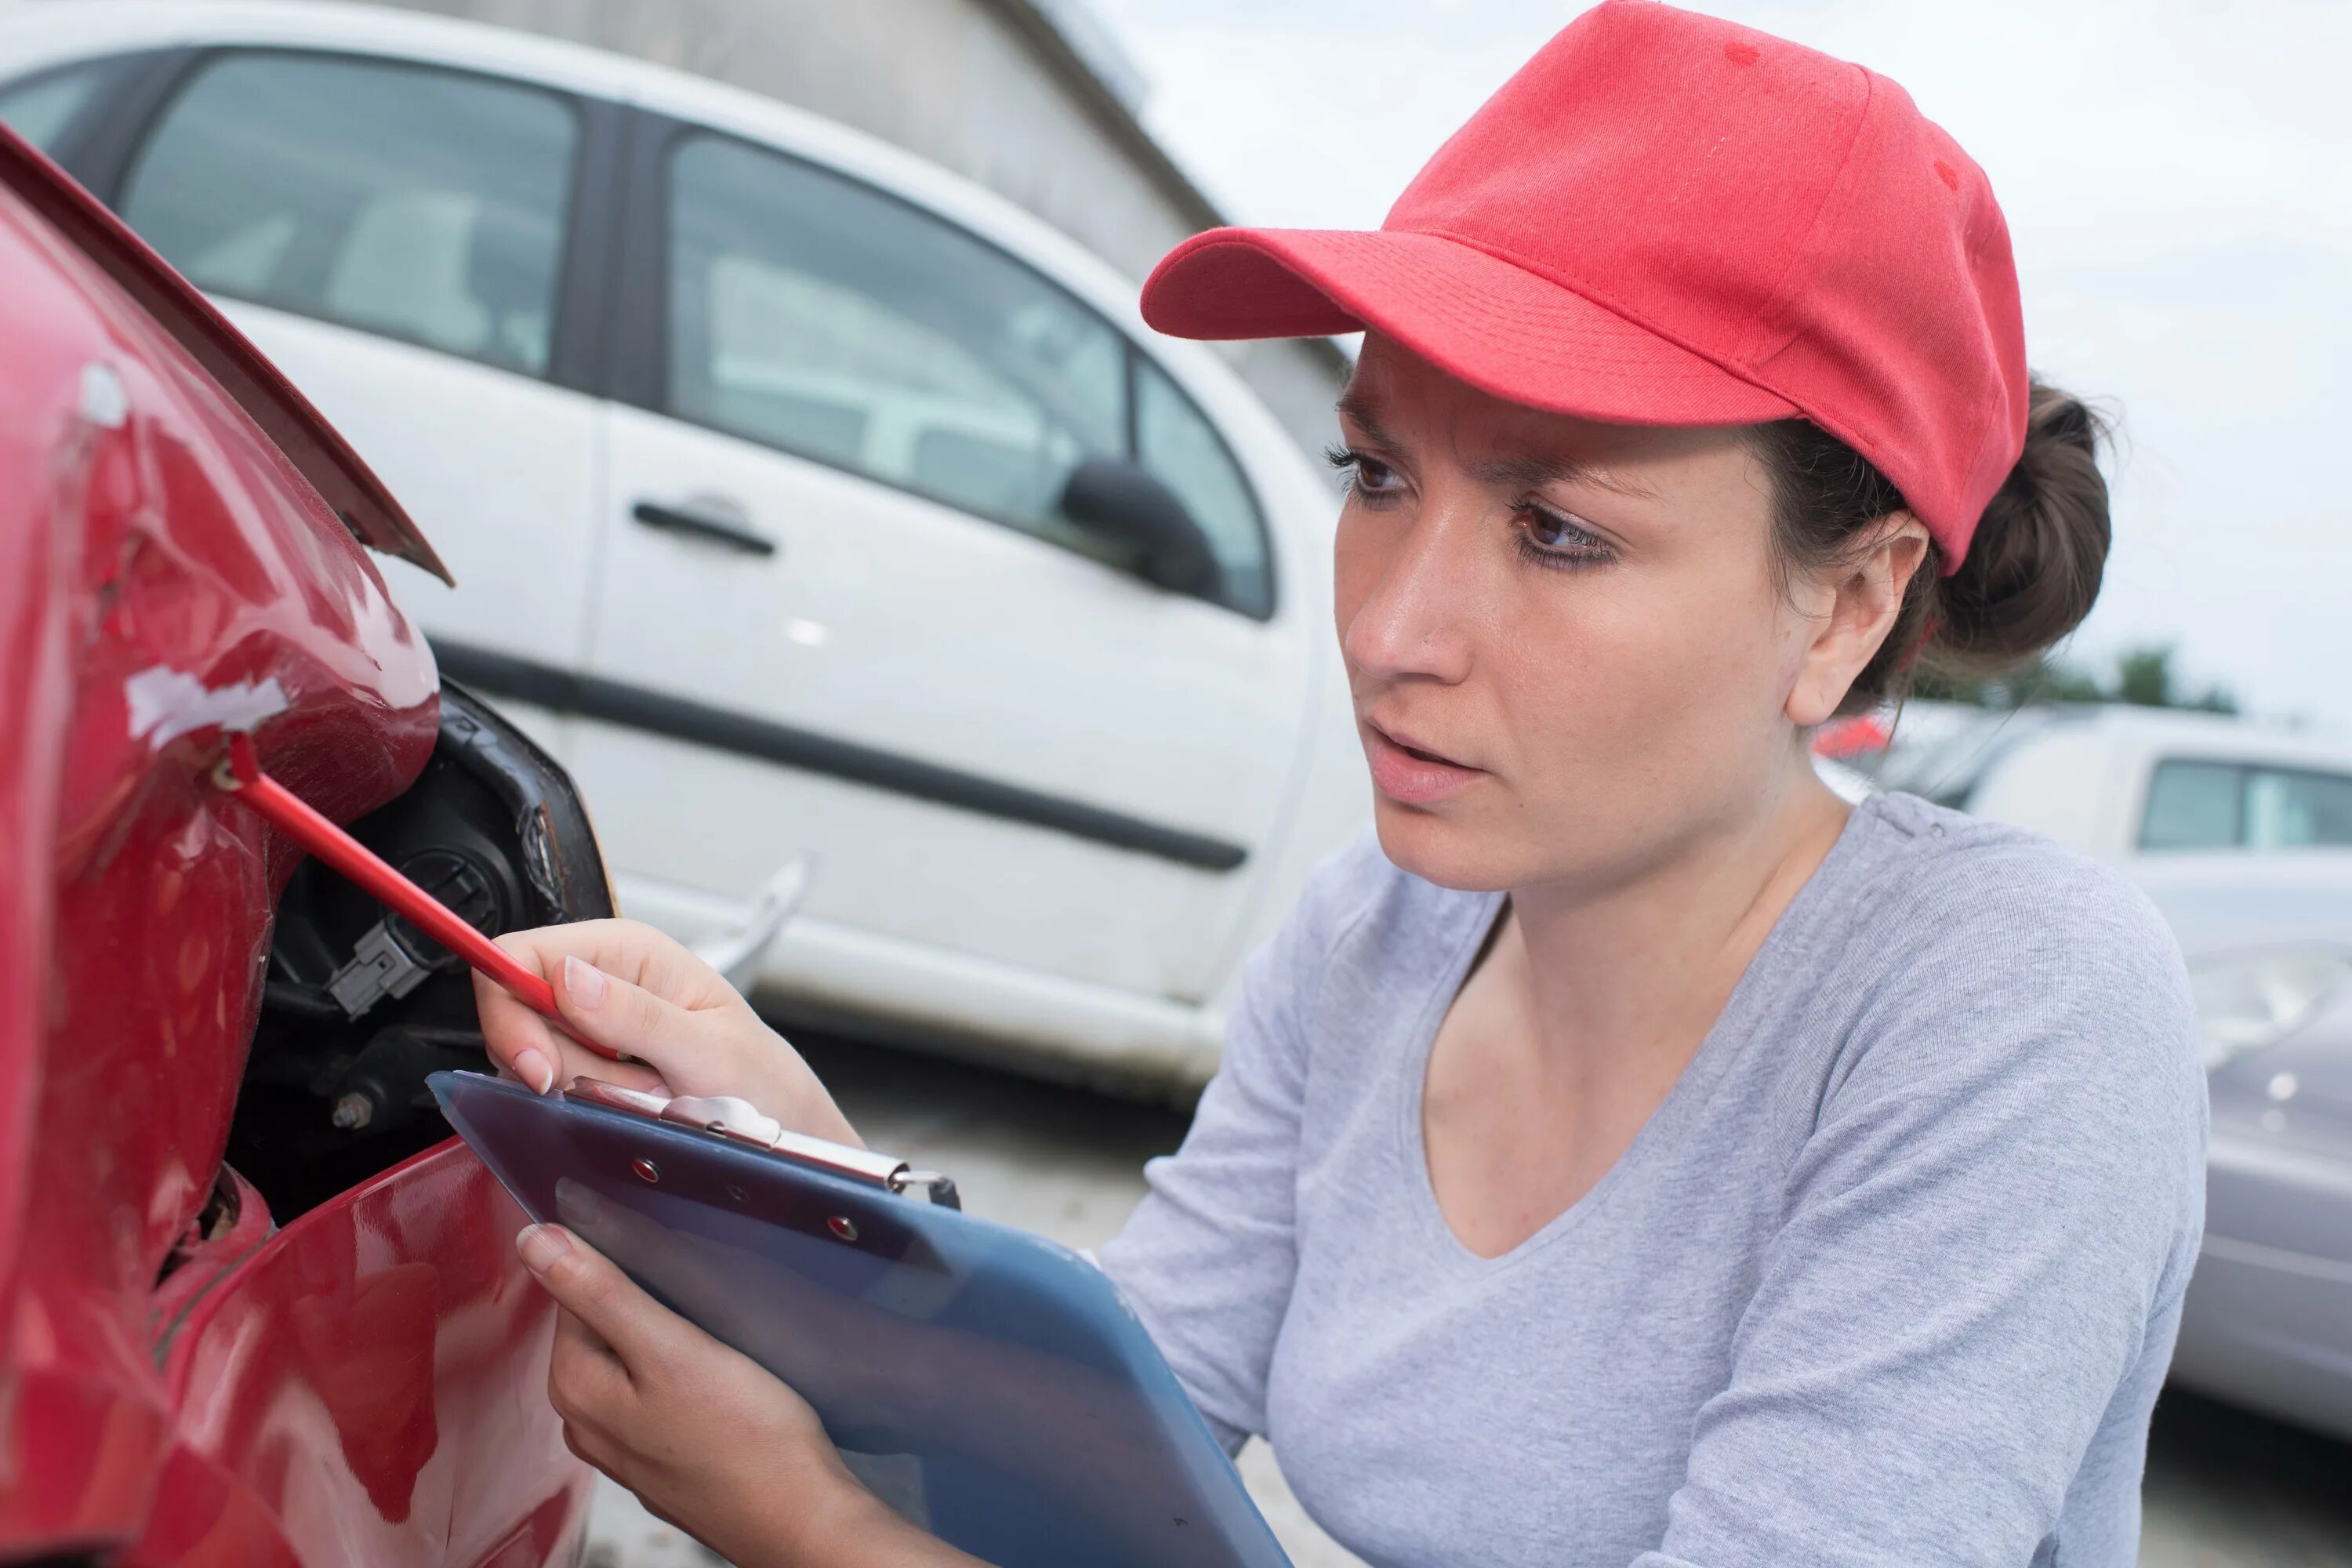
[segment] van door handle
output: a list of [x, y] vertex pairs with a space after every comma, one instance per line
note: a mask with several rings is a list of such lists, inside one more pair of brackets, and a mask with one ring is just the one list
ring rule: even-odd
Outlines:
[[643, 525], [706, 539], [736, 550], [761, 556], [774, 556], [780, 549], [776, 541], [736, 516], [727, 515], [740, 509], [709, 501], [685, 507], [675, 507], [642, 500], [633, 507], [632, 517]]

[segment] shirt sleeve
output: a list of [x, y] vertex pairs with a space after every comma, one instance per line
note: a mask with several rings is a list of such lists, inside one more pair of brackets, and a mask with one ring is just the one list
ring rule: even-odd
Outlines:
[[[1664, 1540], [1635, 1567], [2028, 1565], [2059, 1531], [2071, 1483], [2086, 1463], [2141, 1462], [2147, 1407], [2162, 1371], [2201, 1226], [2205, 1101], [2185, 980], [2170, 934], [2138, 893], [2084, 864], [2052, 878], [2004, 879], [1998, 858], [1976, 879], [1981, 903], [1871, 977], [1874, 998], [1842, 1050], [1809, 1136], [1792, 1154], [1785, 1222], [1762, 1257], [1755, 1291], [1735, 1335], [1728, 1384], [1699, 1410], [1684, 1483], [1670, 1500]], [[2137, 1520], [2098, 1527], [2127, 1561]]]
[[1266, 1377], [1276, 1339], [1289, 1306], [1297, 1263], [1294, 1227], [1301, 1117], [1307, 1080], [1308, 1016], [1331, 934], [1329, 911], [1359, 875], [1366, 847], [1362, 843], [1319, 868], [1281, 930], [1246, 965], [1237, 1004], [1229, 1016], [1221, 1068], [1203, 1092], [1187, 1136], [1176, 1153], [1147, 1163], [1148, 1194], [1101, 1260], [1228, 1452], [1264, 1429]]

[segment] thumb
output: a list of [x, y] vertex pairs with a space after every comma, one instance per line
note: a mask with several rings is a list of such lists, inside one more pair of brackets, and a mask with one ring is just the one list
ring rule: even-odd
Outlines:
[[566, 1026], [586, 1041], [664, 1070], [667, 1066], [663, 1058], [686, 1042], [690, 1014], [635, 984], [606, 973], [577, 956], [566, 955], [553, 978], [553, 990]]
[[657, 1358], [658, 1319], [669, 1315], [613, 1262], [561, 1225], [533, 1224], [519, 1234], [516, 1247], [522, 1261], [554, 1300], [609, 1346], [634, 1378]]

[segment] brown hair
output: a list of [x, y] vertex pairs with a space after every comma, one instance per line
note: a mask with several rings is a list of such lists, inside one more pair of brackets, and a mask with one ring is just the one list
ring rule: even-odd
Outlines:
[[[1962, 678], [1987, 678], [2029, 663], [2075, 629], [2095, 601], [2110, 542], [2107, 485], [2096, 461], [2109, 427], [2098, 414], [2068, 394], [2036, 381], [2031, 384], [2028, 426], [2022, 454], [1984, 511], [1958, 572], [1944, 577], [1940, 549], [1930, 542], [1885, 644], [1852, 684], [1839, 712], [1859, 712], [1906, 694], [1916, 668]], [[1868, 459], [1817, 426], [1799, 417], [1759, 426], [1756, 447], [1772, 480], [1775, 545], [1784, 569], [1832, 571], [1853, 561], [1875, 523], [1907, 506], [1899, 490]]]

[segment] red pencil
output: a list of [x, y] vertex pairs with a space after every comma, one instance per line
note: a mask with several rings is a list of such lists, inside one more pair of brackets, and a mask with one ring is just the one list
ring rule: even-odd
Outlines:
[[[230, 735], [227, 778], [215, 777], [303, 847], [541, 1015], [562, 1025], [562, 1019], [550, 982], [530, 971], [452, 910], [261, 770], [249, 734]], [[602, 1056], [617, 1059], [619, 1054], [583, 1038], [581, 1043]]]

